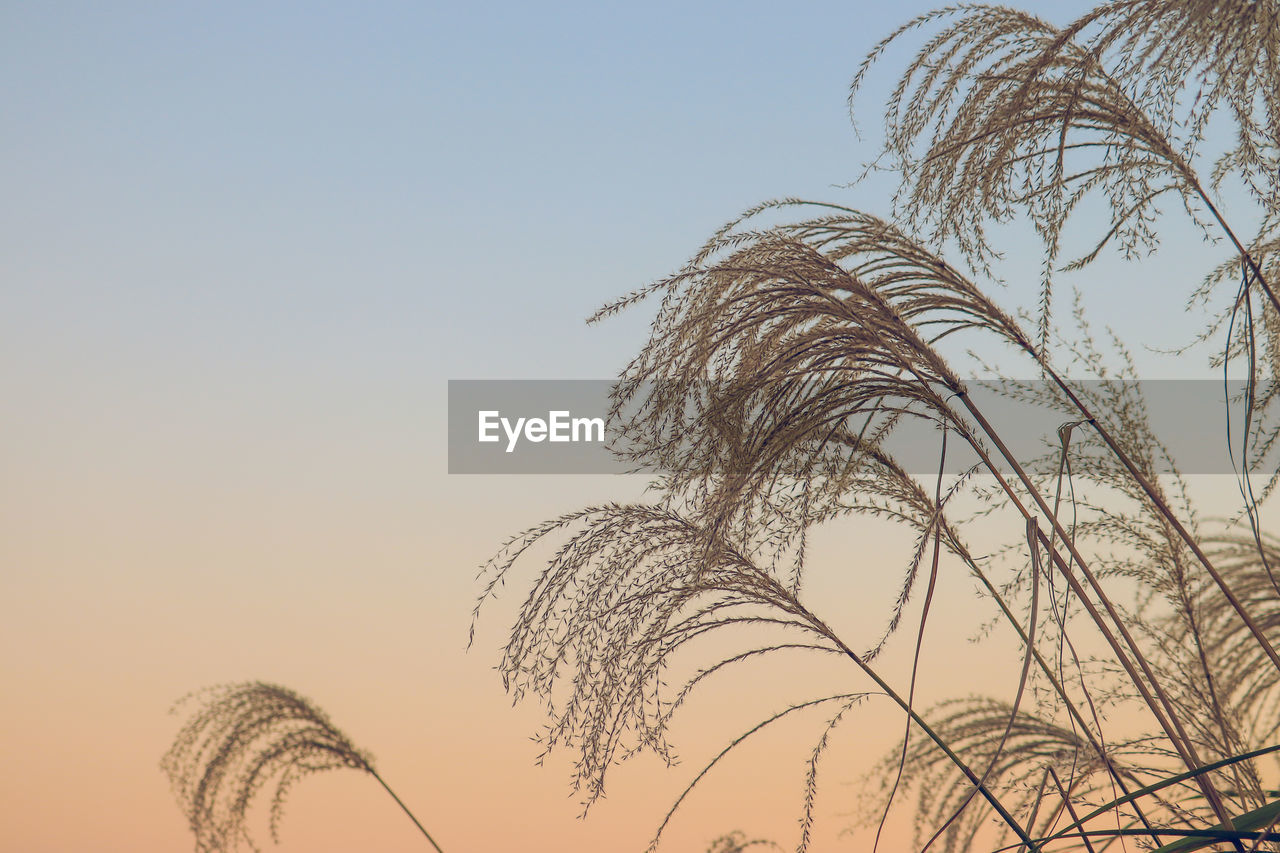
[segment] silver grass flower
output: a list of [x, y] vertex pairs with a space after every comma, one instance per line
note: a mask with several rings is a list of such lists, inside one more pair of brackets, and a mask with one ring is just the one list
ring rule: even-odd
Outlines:
[[180, 700], [175, 711], [188, 701], [201, 700], [200, 706], [183, 727], [161, 762], [195, 837], [195, 849], [200, 853], [238, 850], [242, 844], [258, 851], [248, 828], [249, 811], [255, 799], [268, 788], [271, 838], [279, 843], [279, 828], [288, 794], [299, 781], [315, 773], [346, 768], [365, 772], [375, 778], [401, 807], [437, 852], [440, 848], [414, 816], [377, 773], [368, 754], [356, 748], [319, 708], [287, 688], [259, 681], [212, 687]]

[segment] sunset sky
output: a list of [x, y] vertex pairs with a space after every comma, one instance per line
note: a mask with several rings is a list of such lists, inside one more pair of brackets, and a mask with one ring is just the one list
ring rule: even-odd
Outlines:
[[[696, 770], [757, 719], [823, 688], [870, 689], [854, 670], [793, 660], [711, 688], [690, 710], [675, 770], [644, 758], [615, 769], [607, 796], [583, 822], [569, 788], [570, 754], [535, 765], [539, 708], [512, 705], [493, 666], [533, 565], [482, 613], [474, 647], [466, 648], [478, 566], [519, 529], [588, 503], [639, 498], [644, 481], [620, 476], [451, 476], [446, 472], [446, 384], [449, 379], [612, 378], [645, 340], [648, 306], [594, 327], [582, 321], [605, 301], [674, 270], [722, 223], [762, 199], [799, 195], [889, 210], [882, 178], [847, 189], [876, 150], [880, 101], [895, 63], [874, 76], [857, 138], [845, 107], [849, 80], [871, 44], [932, 2], [895, 3], [519, 4], [9, 3], [1, 14], [0, 259], [0, 681], [0, 849], [25, 853], [152, 853], [189, 849], [193, 841], [157, 764], [181, 722], [166, 712], [182, 694], [211, 684], [263, 679], [310, 696], [365, 750], [448, 852], [640, 850]], [[822, 711], [779, 727], [709, 776], [672, 825], [666, 851], [699, 851], [733, 828], [794, 845], [807, 754], [826, 717]], [[369, 778], [335, 772], [302, 782], [283, 823], [281, 851], [424, 850], [421, 838]], [[820, 542], [811, 592], [857, 645], [879, 632], [908, 542], [857, 524]], [[849, 825], [861, 773], [900, 736], [900, 718], [874, 700], [834, 743], [821, 805], [824, 840]], [[1007, 673], [983, 669], [983, 653], [955, 662], [979, 622], [969, 581], [950, 579], [924, 699], [1008, 687]], [[1170, 347], [1190, 337], [1180, 309], [1189, 281], [1145, 342]], [[1160, 283], [1143, 280], [1122, 296], [1109, 284], [1094, 294], [1119, 308]], [[1036, 286], [1009, 282], [1007, 305], [1034, 305]]]

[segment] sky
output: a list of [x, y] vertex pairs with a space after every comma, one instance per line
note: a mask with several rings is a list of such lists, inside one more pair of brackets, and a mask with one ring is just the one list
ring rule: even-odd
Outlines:
[[[266, 679], [309, 695], [360, 745], [448, 851], [640, 849], [697, 767], [771, 707], [841, 673], [790, 666], [724, 687], [691, 709], [686, 761], [672, 771], [644, 759], [616, 769], [606, 799], [581, 821], [565, 755], [535, 767], [538, 708], [510, 703], [493, 668], [518, 594], [485, 609], [471, 651], [466, 649], [478, 567], [517, 530], [591, 502], [640, 498], [643, 483], [628, 477], [449, 476], [445, 459], [446, 389], [448, 379], [611, 378], [644, 342], [647, 306], [596, 327], [582, 321], [604, 302], [676, 269], [719, 225], [760, 200], [793, 194], [886, 209], [886, 184], [848, 186], [875, 152], [875, 102], [855, 134], [845, 103], [850, 78], [870, 45], [929, 3], [895, 3], [508, 4], [8, 3], [0, 14], [0, 300], [0, 680], [0, 847], [32, 853], [183, 850], [192, 840], [157, 763], [182, 720], [166, 713], [174, 700], [207, 684]], [[670, 850], [698, 850], [732, 828], [791, 840], [817, 714], [710, 777], [671, 827]], [[300, 784], [284, 822], [280, 850], [424, 849], [378, 787], [356, 774], [328, 774]], [[850, 566], [846, 539], [828, 543], [835, 578], [817, 582], [855, 632], [877, 623], [895, 583], [880, 561], [902, 561], [902, 541], [859, 528], [858, 565]], [[1122, 291], [1105, 280], [1094, 296], [1159, 347], [1184, 342], [1180, 291], [1159, 316], [1133, 310], [1164, 283], [1157, 274]], [[877, 758], [897, 737], [897, 717], [875, 706], [840, 746], [859, 759]], [[827, 837], [844, 827], [858, 773], [833, 770]], [[961, 680], [967, 690], [1003, 683], [980, 668]], [[952, 665], [944, 654], [931, 662], [944, 695]], [[1034, 304], [1034, 290], [1012, 282], [1009, 304]], [[963, 643], [966, 621], [938, 629]]]

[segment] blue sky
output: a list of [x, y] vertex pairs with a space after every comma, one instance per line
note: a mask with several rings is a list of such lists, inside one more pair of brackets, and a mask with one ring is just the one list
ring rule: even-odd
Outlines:
[[349, 365], [450, 376], [609, 375], [639, 340], [639, 320], [593, 336], [579, 321], [604, 300], [673, 269], [715, 227], [751, 203], [782, 194], [832, 198], [871, 152], [853, 134], [844, 103], [849, 78], [865, 48], [921, 4], [819, 4], [796, 11], [765, 3], [738, 4], [378, 5], [358, 15], [355, 6], [166, 4], [123, 7], [37, 3], [8, 9], [2, 58], [7, 131], [0, 140], [7, 205], [3, 223], [6, 275], [13, 298], [5, 323], [7, 346], [63, 364], [98, 358], [248, 362], [288, 370]]
[[591, 331], [580, 321], [606, 300], [673, 269], [719, 224], [759, 200], [784, 195], [838, 200], [884, 211], [887, 183], [842, 190], [874, 152], [877, 113], [873, 80], [859, 142], [844, 108], [848, 82], [866, 48], [927, 3], [815, 3], [797, 9], [767, 3], [671, 4], [486, 4], [271, 5], [203, 4], [28, 4], [7, 10], [0, 71], [11, 83], [0, 95], [8, 129], [0, 138], [0, 180], [11, 203], [1, 215], [4, 276], [11, 297], [2, 322], [6, 351], [41, 360], [42, 370], [158, 371], [184, 364], [197, 371], [378, 373], [413, 378], [609, 376], [641, 341], [645, 312]]

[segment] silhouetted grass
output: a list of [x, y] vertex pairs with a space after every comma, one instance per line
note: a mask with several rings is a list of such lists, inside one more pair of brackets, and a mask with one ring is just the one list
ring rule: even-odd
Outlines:
[[[918, 17], [878, 44], [854, 77], [854, 94], [893, 45], [917, 35], [924, 39], [889, 98], [882, 160], [903, 178], [891, 219], [841, 205], [786, 199], [759, 205], [717, 232], [681, 271], [604, 307], [597, 320], [649, 298], [659, 302], [650, 339], [619, 379], [613, 412], [632, 460], [657, 473], [650, 504], [601, 506], [548, 522], [515, 538], [485, 568], [485, 599], [538, 541], [560, 542], [526, 599], [500, 665], [509, 690], [548, 704], [547, 746], [576, 750], [575, 780], [589, 804], [602, 792], [608, 768], [641, 749], [669, 757], [668, 723], [690, 693], [719, 672], [786, 651], [841, 655], [904, 709], [908, 735], [876, 773], [885, 783], [872, 817], [883, 820], [899, 788], [916, 790], [918, 845], [967, 852], [999, 843], [983, 834], [993, 815], [1019, 850], [1099, 849], [1137, 841], [1163, 850], [1275, 848], [1273, 773], [1262, 761], [1276, 734], [1278, 557], [1261, 525], [1256, 495], [1247, 471], [1276, 439], [1264, 416], [1275, 395], [1280, 302], [1271, 288], [1280, 220], [1280, 83], [1277, 3], [1121, 0], [1102, 5], [1062, 29], [1006, 6], [958, 5]], [[1152, 423], [1136, 385], [1093, 386], [1068, 378], [1068, 368], [1105, 378], [1108, 363], [1081, 306], [1066, 325], [1052, 309], [1056, 270], [1082, 271], [1110, 246], [1135, 262], [1160, 241], [1157, 203], [1175, 199], [1207, 236], [1226, 236], [1235, 256], [1205, 277], [1198, 298], [1238, 273], [1237, 296], [1227, 316], [1206, 316], [1206, 336], [1226, 326], [1222, 358], [1248, 367], [1241, 509], [1251, 532], [1202, 520], [1181, 475], [1168, 476], [1161, 434], [1178, 423]], [[940, 571], [968, 572], [1023, 648], [1010, 663], [1013, 703], [974, 696], [921, 712], [915, 705], [916, 673], [882, 673], [879, 652], [904, 623], [927, 578], [914, 643], [917, 661]], [[814, 528], [855, 514], [912, 530], [915, 540], [884, 634], [863, 653], [833, 631], [803, 597], [807, 537]], [[959, 345], [982, 338], [1005, 344], [1042, 383], [1012, 391], [1062, 414], [1059, 446], [1041, 460], [1020, 459], [1008, 449], [1009, 432], [969, 392]], [[999, 248], [987, 226], [1019, 219], [1031, 222], [1045, 242], [1038, 312], [1026, 318], [999, 306], [987, 281]], [[806, 784], [799, 851], [810, 846], [817, 761], [833, 728], [856, 714], [854, 693], [791, 701], [725, 749], [797, 709], [840, 705], [817, 743]], [[939, 430], [939, 475], [913, 476], [890, 454], [887, 438], [913, 418]], [[953, 507], [963, 502], [1004, 523], [1009, 538], [996, 555], [974, 556]], [[1060, 261], [1071, 216], [1092, 196], [1110, 213], [1080, 250]], [[1215, 190], [1232, 180], [1253, 192], [1254, 238], [1231, 223]], [[696, 638], [746, 626], [756, 629], [734, 651], [697, 664]], [[977, 454], [978, 467], [960, 478], [944, 476], [948, 437]], [[1121, 737], [1108, 731], [1107, 718], [1131, 710], [1145, 716], [1146, 731]], [[1209, 151], [1207, 127], [1218, 115], [1235, 129], [1226, 150]], [[938, 246], [958, 249], [957, 265]]]
[[197, 851], [232, 851], [244, 844], [257, 851], [247, 826], [253, 802], [269, 787], [270, 832], [276, 843], [288, 793], [297, 782], [314, 773], [346, 768], [361, 771], [373, 777], [405, 812], [435, 850], [441, 849], [374, 768], [371, 757], [359, 750], [317, 707], [287, 688], [258, 681], [207, 689], [180, 702], [202, 700], [161, 762], [194, 834]]
[[[820, 759], [872, 687], [903, 710], [902, 739], [877, 768], [862, 809], [880, 828], [903, 794], [915, 794], [916, 849], [964, 850], [1279, 850], [1276, 752], [1280, 718], [1280, 545], [1263, 529], [1259, 506], [1278, 482], [1274, 471], [1256, 492], [1250, 475], [1280, 437], [1268, 414], [1280, 393], [1280, 302], [1271, 284], [1280, 268], [1280, 9], [1275, 0], [1113, 0], [1060, 27], [1006, 6], [957, 5], [919, 16], [881, 40], [855, 73], [850, 102], [897, 44], [920, 38], [884, 108], [884, 147], [875, 166], [896, 170], [902, 185], [882, 216], [844, 205], [785, 199], [755, 206], [713, 235], [679, 272], [603, 307], [597, 321], [649, 298], [659, 303], [649, 340], [618, 379], [612, 415], [629, 458], [655, 474], [649, 503], [598, 505], [548, 521], [514, 537], [484, 567], [479, 609], [541, 542], [555, 546], [531, 582], [498, 666], [510, 693], [546, 705], [545, 749], [569, 749], [584, 809], [601, 796], [611, 767], [644, 750], [671, 762], [670, 725], [690, 695], [723, 673], [782, 653], [833, 656], [851, 663], [848, 690], [786, 699], [696, 774], [658, 827], [651, 849], [684, 799], [732, 749], [775, 722], [815, 707], [830, 713], [808, 757], [797, 851], [812, 846]], [[1160, 203], [1175, 202], [1207, 238], [1225, 238], [1231, 256], [1187, 288], [1198, 307], [1223, 287], [1236, 295], [1222, 314], [1206, 313], [1202, 338], [1222, 341], [1214, 366], [1245, 368], [1244, 428], [1226, 436], [1241, 473], [1241, 504], [1202, 515], [1161, 440], [1180, 424], [1152, 421], [1135, 382], [1096, 386], [1071, 377], [1136, 379], [1122, 342], [1098, 343], [1080, 302], [1067, 321], [1053, 304], [1059, 274], [1084, 271], [1108, 248], [1136, 262], [1161, 241]], [[183, 731], [165, 763], [202, 850], [228, 849], [243, 838], [247, 806], [270, 777], [273, 834], [288, 787], [307, 774], [344, 766], [375, 774], [369, 761], [316, 710], [282, 688], [250, 684], [218, 693]], [[942, 572], [963, 572], [1021, 648], [1008, 663], [1012, 700], [969, 696], [918, 709], [918, 665]], [[807, 600], [808, 540], [815, 528], [857, 515], [911, 534], [895, 601], [866, 649], [830, 627], [846, 602]], [[1021, 459], [1008, 448], [1018, 424], [1001, 423], [971, 392], [968, 377], [982, 367], [965, 348], [996, 343], [1037, 380], [1005, 389], [1061, 416], [1057, 441], [1041, 459]], [[991, 267], [1004, 249], [992, 224], [1029, 221], [1044, 243], [1036, 311], [1021, 314], [1000, 305]], [[938, 431], [937, 475], [920, 476], [892, 455], [889, 437], [914, 420]], [[913, 659], [908, 672], [886, 672], [881, 654], [907, 624]], [[734, 832], [711, 843], [716, 853], [777, 845]], [[947, 475], [948, 446], [969, 449], [979, 462], [961, 476]], [[1002, 531], [1003, 543], [978, 553], [967, 541], [979, 524]], [[1218, 193], [1241, 186], [1254, 206], [1235, 220]], [[1140, 731], [1117, 731], [1112, 719], [1139, 718]]]

